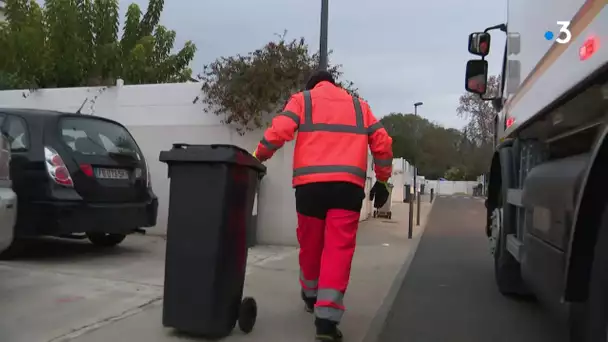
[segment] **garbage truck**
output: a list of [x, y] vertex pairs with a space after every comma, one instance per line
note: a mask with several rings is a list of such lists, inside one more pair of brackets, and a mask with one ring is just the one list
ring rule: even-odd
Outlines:
[[[479, 96], [498, 112], [493, 121], [495, 151], [489, 160], [486, 229], [494, 262], [494, 276], [498, 291], [505, 295], [537, 299], [559, 317], [567, 319], [571, 342], [607, 341], [608, 303], [608, 0], [504, 0], [508, 1], [506, 22], [471, 33], [468, 42], [468, 52], [475, 56], [466, 65], [465, 90]], [[503, 43], [492, 45], [492, 39], [506, 37], [498, 90], [492, 94], [488, 80], [489, 52], [503, 49]]]

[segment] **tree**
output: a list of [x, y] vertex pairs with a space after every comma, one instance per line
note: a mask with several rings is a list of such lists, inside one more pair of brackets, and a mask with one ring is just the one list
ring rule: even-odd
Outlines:
[[459, 146], [458, 142], [462, 140], [463, 133], [455, 129], [447, 129], [438, 125], [434, 124], [423, 118], [412, 114], [391, 113], [380, 120], [393, 140], [393, 153], [396, 158], [404, 158], [418, 167], [420, 174], [430, 178], [436, 179], [442, 177], [449, 168], [455, 165], [461, 165], [463, 161], [459, 152]]
[[140, 20], [141, 14], [138, 4], [131, 4], [128, 9], [125, 21], [123, 36], [118, 47], [124, 60], [122, 68], [122, 77], [133, 83], [157, 83], [184, 82], [191, 79], [192, 71], [188, 66], [193, 58], [196, 51], [195, 45], [189, 40], [177, 54], [171, 54], [177, 32], [168, 30], [163, 26], [158, 24], [165, 0], [151, 0], [145, 15]]
[[192, 73], [188, 66], [197, 48], [189, 40], [178, 53], [172, 54], [176, 33], [158, 24], [165, 0], [150, 0], [146, 13], [140, 18], [142, 13], [137, 4], [130, 4], [125, 20], [122, 39], [118, 38], [119, 27], [118, 0], [46, 0], [43, 8], [34, 0], [6, 0], [5, 13], [8, 21], [0, 25], [0, 47], [2, 51], [0, 58], [0, 89], [51, 87], [67, 87], [114, 84], [116, 78], [121, 77], [128, 84], [177, 82], [189, 80]]
[[466, 180], [466, 172], [461, 169], [462, 168], [456, 167], [452, 167], [446, 171], [444, 177], [446, 180], [455, 181], [459, 181]]
[[462, 131], [451, 128], [446, 129], [423, 118], [412, 114], [391, 113], [380, 120], [393, 140], [393, 153], [396, 158], [404, 158], [418, 167], [419, 174], [423, 175], [430, 179], [437, 179], [449, 174], [452, 180], [473, 180], [480, 174], [484, 172], [487, 166], [484, 159], [485, 154], [484, 145], [480, 145], [470, 138], [466, 128]]
[[413, 133], [417, 123], [421, 126], [420, 121], [424, 120], [411, 114], [392, 113], [379, 119], [389, 134], [393, 139], [393, 153], [396, 158], [404, 158], [412, 163], [416, 156], [416, 141]]
[[0, 89], [10, 89], [14, 87], [27, 87], [44, 78], [45, 72], [45, 28], [43, 22], [43, 14], [42, 10], [35, 0], [7, 0], [5, 4], [5, 13], [7, 21], [0, 24], [0, 68]]
[[[471, 93], [466, 93], [460, 97], [457, 112], [459, 116], [468, 120], [464, 130], [465, 139], [463, 149], [469, 149], [463, 155], [463, 159], [468, 167], [464, 170], [467, 176], [472, 172], [476, 172], [476, 175], [486, 172], [493, 152], [495, 123], [495, 118], [498, 113], [492, 105], [490, 101], [483, 100], [479, 95]], [[489, 76], [486, 96], [496, 96], [500, 94], [501, 80], [499, 76]]]
[[[467, 92], [459, 98], [459, 105], [457, 109], [458, 116], [467, 120], [466, 131], [470, 138], [481, 144], [487, 143], [492, 144], [494, 132], [494, 119], [497, 114], [497, 112], [489, 101], [485, 101], [477, 94]], [[486, 95], [489, 96], [498, 95], [501, 81], [499, 76], [489, 76]]]
[[[205, 67], [199, 78], [203, 83], [202, 89], [206, 96], [202, 100], [207, 106], [206, 111], [224, 117], [223, 122], [227, 124], [235, 123], [237, 131], [242, 134], [247, 131], [263, 127], [267, 122], [266, 114], [273, 114], [281, 110], [284, 104], [292, 93], [302, 90], [306, 81], [313, 71], [318, 68], [318, 54], [311, 54], [308, 45], [303, 38], [286, 41], [284, 32], [277, 41], [271, 41], [259, 49], [244, 55], [238, 55], [230, 57], [221, 57]], [[338, 81], [342, 75], [339, 65], [330, 65], [328, 69]], [[339, 84], [353, 94], [357, 94], [356, 90], [351, 82], [346, 81]]]

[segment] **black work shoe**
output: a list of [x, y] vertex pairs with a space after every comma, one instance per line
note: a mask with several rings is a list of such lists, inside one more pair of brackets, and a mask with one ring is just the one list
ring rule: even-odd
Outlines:
[[305, 311], [309, 313], [313, 313], [314, 311], [314, 307], [316, 303], [316, 299], [315, 297], [311, 298], [305, 296], [304, 292], [302, 290], [301, 295], [301, 297], [305, 304]]
[[316, 330], [315, 342], [341, 342], [343, 337], [342, 333], [337, 327], [337, 323], [327, 320], [318, 318], [315, 320]]
[[315, 342], [340, 342], [343, 340], [343, 336], [341, 332], [338, 328], [335, 328], [335, 332], [332, 334], [321, 334], [317, 333], [315, 338]]

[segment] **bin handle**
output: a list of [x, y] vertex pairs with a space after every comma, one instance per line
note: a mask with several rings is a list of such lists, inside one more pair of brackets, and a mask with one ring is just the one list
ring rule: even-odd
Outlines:
[[173, 149], [183, 149], [183, 148], [191, 146], [190, 144], [186, 143], [174, 143], [172, 146]]

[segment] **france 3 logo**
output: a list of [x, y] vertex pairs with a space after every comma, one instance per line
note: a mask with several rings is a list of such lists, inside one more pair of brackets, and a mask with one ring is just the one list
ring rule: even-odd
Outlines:
[[544, 36], [547, 41], [554, 41], [560, 44], [565, 44], [569, 43], [572, 38], [572, 34], [569, 29], [571, 21], [556, 21], [557, 25], [559, 26], [559, 30], [557, 34], [552, 31], [546, 31]]

